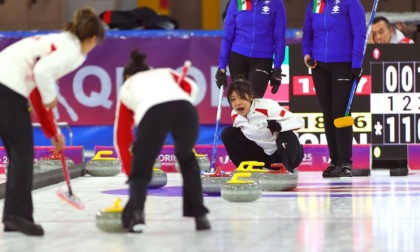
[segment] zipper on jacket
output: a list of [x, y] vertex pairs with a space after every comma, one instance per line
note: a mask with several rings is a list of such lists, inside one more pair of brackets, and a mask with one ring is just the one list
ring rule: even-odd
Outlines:
[[[256, 13], [257, 9], [256, 9], [258, 1], [259, 0], [256, 0], [254, 5], [253, 16], [253, 28], [252, 35], [253, 41], [255, 41], [255, 25]], [[251, 48], [250, 54], [249, 57], [252, 57], [252, 54], [254, 46], [255, 43], [253, 42]]]
[[326, 21], [327, 23], [327, 16], [328, 4], [328, 0], [325, 0], [325, 7], [324, 11], [325, 9], [324, 16], [324, 27], [326, 32], [325, 43], [325, 54], [324, 56], [325, 62], [328, 62], [327, 58], [328, 42], [328, 31]]

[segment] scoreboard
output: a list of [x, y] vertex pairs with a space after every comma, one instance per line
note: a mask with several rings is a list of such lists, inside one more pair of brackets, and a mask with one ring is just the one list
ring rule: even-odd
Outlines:
[[[371, 153], [372, 167], [381, 167], [388, 168], [406, 166], [407, 162], [407, 144], [420, 144], [420, 45], [368, 45], [363, 66], [363, 73], [361, 81], [358, 85], [352, 106], [352, 116], [355, 121], [353, 128], [354, 132], [353, 144], [371, 144], [372, 148]], [[289, 102], [291, 111], [303, 117], [305, 121], [305, 127], [297, 132], [302, 143], [311, 144], [326, 144], [322, 113], [315, 92], [310, 70], [304, 64], [300, 45], [291, 45], [290, 50], [290, 98]]]
[[381, 45], [381, 46], [371, 46], [369, 65], [373, 83], [370, 101], [370, 106], [372, 117], [372, 130], [371, 134], [372, 146], [372, 162], [374, 166], [407, 166], [407, 144], [420, 144], [420, 124], [419, 120], [420, 104], [420, 47], [417, 45]]

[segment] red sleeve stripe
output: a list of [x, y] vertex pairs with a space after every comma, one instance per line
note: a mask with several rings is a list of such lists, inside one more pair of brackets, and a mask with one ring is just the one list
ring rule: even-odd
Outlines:
[[285, 117], [284, 116], [286, 112], [285, 110], [281, 110], [280, 115], [281, 117]]
[[233, 115], [232, 116], [232, 121], [236, 121], [235, 120], [238, 115], [239, 114], [235, 114]]
[[259, 112], [263, 114], [268, 117], [268, 113], [267, 109], [258, 109], [258, 108], [254, 110], [257, 112]]
[[32, 108], [33, 108], [37, 118], [38, 118], [40, 124], [44, 134], [47, 138], [51, 138], [55, 136], [58, 132], [57, 126], [55, 122], [55, 120], [51, 112], [51, 110], [47, 110], [47, 109], [42, 102], [41, 94], [40, 93], [37, 87], [36, 89], [33, 89], [29, 96]]
[[134, 125], [134, 115], [133, 111], [128, 108], [121, 102], [119, 104], [119, 108], [117, 112], [117, 116], [115, 126], [115, 146], [118, 152], [120, 160], [122, 164], [122, 169], [125, 174], [129, 175], [131, 171], [132, 155], [130, 151], [131, 145], [134, 138], [132, 133]]

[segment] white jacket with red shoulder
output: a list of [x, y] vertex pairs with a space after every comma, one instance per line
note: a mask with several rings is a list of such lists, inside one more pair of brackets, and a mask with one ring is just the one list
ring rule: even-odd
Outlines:
[[73, 34], [67, 31], [65, 32], [40, 35], [24, 38], [8, 46], [0, 52], [0, 83], [4, 85], [19, 94], [30, 99], [44, 132], [47, 137], [52, 137], [59, 133], [59, 129], [56, 126], [52, 114], [47, 111], [43, 104], [49, 104], [57, 97], [56, 84], [56, 80], [71, 72], [81, 65], [86, 60], [86, 55], [82, 53], [80, 40]]
[[193, 103], [198, 94], [198, 85], [191, 79], [186, 77], [179, 83], [180, 74], [169, 68], [161, 68], [135, 73], [137, 74], [131, 76], [125, 81], [120, 90], [119, 95], [114, 126], [114, 144], [123, 167], [123, 171], [128, 175], [131, 169], [131, 159], [130, 148], [134, 138], [133, 133], [133, 128], [139, 124], [147, 111], [152, 107], [158, 104], [174, 101], [184, 100]]
[[28, 98], [30, 93], [36, 86], [38, 88], [44, 104], [51, 103], [57, 96], [55, 86], [58, 79], [74, 70], [82, 64], [86, 60], [86, 55], [82, 54], [80, 41], [76, 36], [69, 32], [58, 33], [35, 36], [25, 38], [5, 48], [0, 54], [0, 82], [21, 95]]
[[262, 148], [267, 155], [272, 155], [277, 149], [276, 141], [277, 135], [276, 133], [270, 131], [267, 127], [267, 120], [275, 120], [282, 126], [281, 132], [297, 130], [304, 126], [304, 119], [287, 110], [274, 101], [274, 100], [262, 98], [253, 99], [249, 112], [246, 116], [242, 116], [233, 110], [231, 114], [233, 121], [233, 127], [241, 128], [242, 133], [250, 140], [253, 141]]

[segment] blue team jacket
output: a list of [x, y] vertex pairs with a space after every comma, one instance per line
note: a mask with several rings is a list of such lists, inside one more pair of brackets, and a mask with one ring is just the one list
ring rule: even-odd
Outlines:
[[310, 55], [316, 60], [322, 62], [352, 62], [352, 68], [360, 68], [362, 65], [364, 49], [366, 37], [366, 22], [364, 9], [359, 0], [324, 0], [324, 8], [321, 14], [316, 14], [313, 5], [318, 0], [310, 0], [306, 12], [303, 30], [302, 47], [303, 56]]
[[224, 22], [225, 30], [222, 40], [219, 58], [219, 68], [226, 69], [229, 58], [229, 53], [232, 51], [251, 58], [273, 58], [274, 53], [274, 67], [279, 68], [284, 60], [285, 48], [286, 16], [285, 9], [282, 0], [251, 0], [251, 10], [239, 10], [238, 4], [238, 0], [231, 0], [229, 4]]

